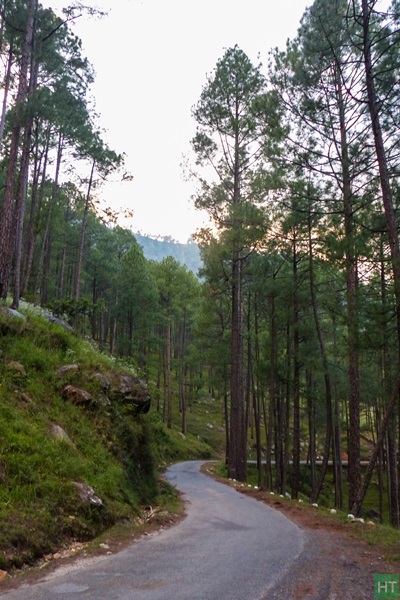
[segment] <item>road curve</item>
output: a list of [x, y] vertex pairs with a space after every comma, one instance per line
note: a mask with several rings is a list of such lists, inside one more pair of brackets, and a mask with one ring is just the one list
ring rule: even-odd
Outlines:
[[147, 537], [114, 555], [81, 560], [66, 569], [61, 568], [34, 585], [25, 585], [1, 595], [2, 600], [226, 600], [263, 600], [268, 598], [268, 592], [282, 577], [303, 548], [303, 536], [299, 528], [280, 513], [253, 499], [238, 493], [232, 488], [219, 483], [199, 472], [201, 462], [193, 461], [174, 465], [167, 470], [167, 479], [183, 493], [187, 506], [187, 517], [175, 526]]

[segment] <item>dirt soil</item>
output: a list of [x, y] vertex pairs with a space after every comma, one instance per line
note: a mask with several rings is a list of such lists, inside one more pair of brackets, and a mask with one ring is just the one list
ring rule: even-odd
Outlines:
[[396, 560], [388, 556], [384, 546], [371, 545], [359, 537], [358, 528], [375, 527], [371, 524], [354, 522], [343, 522], [331, 516], [326, 511], [273, 495], [268, 492], [245, 487], [219, 478], [207, 471], [207, 464], [202, 471], [227, 484], [234, 485], [238, 492], [254, 498], [281, 512], [300, 527], [305, 535], [305, 551], [297, 558], [287, 574], [268, 594], [264, 600], [372, 600], [374, 596], [374, 574], [400, 574], [400, 532], [399, 535], [399, 547]]

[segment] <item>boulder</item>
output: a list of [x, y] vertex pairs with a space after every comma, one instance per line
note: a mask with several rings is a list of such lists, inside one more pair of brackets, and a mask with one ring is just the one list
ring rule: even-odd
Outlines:
[[49, 428], [49, 432], [50, 436], [57, 440], [63, 441], [64, 442], [73, 447], [75, 447], [74, 443], [72, 441], [68, 435], [62, 427], [57, 423], [53, 421], [52, 423], [51, 421]]
[[72, 385], [66, 385], [63, 389], [62, 393], [62, 397], [66, 400], [78, 405], [83, 405], [88, 404], [92, 401], [92, 397], [90, 393], [83, 389]]
[[97, 372], [92, 375], [91, 379], [99, 384], [103, 392], [106, 393], [109, 391], [111, 384], [110, 380], [102, 373], [101, 372]]
[[103, 506], [103, 500], [97, 496], [92, 487], [87, 484], [73, 481], [72, 484], [78, 492], [80, 500], [86, 505], [95, 506]]
[[119, 401], [126, 405], [132, 406], [133, 410], [136, 414], [142, 413], [144, 414], [148, 412], [150, 408], [151, 400], [147, 386], [143, 381], [132, 375], [120, 375], [117, 380], [110, 389], [110, 393], [111, 399]]
[[57, 368], [56, 372], [57, 376], [61, 378], [64, 377], [69, 374], [78, 371], [79, 368], [77, 364], [70, 364], [68, 365], [64, 365]]
[[0, 307], [1, 312], [10, 317], [16, 318], [25, 321], [27, 320], [25, 315], [24, 315], [18, 311], [5, 306], [1, 306], [3, 307]]
[[41, 314], [45, 319], [54, 324], [58, 325], [62, 327], [66, 330], [70, 332], [74, 331], [73, 330], [73, 329], [66, 321], [54, 316], [52, 313], [46, 311], [42, 311]]

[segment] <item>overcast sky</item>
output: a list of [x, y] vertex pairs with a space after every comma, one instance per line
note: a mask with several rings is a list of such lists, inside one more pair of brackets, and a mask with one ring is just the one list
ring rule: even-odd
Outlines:
[[[194, 185], [183, 180], [181, 164], [183, 155], [188, 155], [195, 126], [190, 110], [198, 100], [207, 76], [214, 68], [226, 49], [237, 44], [255, 64], [267, 64], [269, 50], [277, 46], [283, 49], [287, 39], [295, 36], [303, 13], [312, 0], [99, 0], [92, 2], [86, 4], [109, 10], [108, 15], [101, 19], [82, 17], [75, 22], [73, 29], [83, 42], [83, 51], [94, 67], [97, 78], [92, 90], [96, 101], [96, 109], [101, 115], [100, 125], [108, 131], [104, 137], [113, 150], [126, 154], [126, 166], [134, 178], [132, 182], [105, 186], [100, 195], [114, 208], [126, 207], [134, 211], [134, 217], [129, 224], [132, 230], [152, 235], [168, 235], [184, 243], [202, 222], [202, 215], [195, 210], [190, 200]], [[41, 0], [41, 4], [60, 14], [61, 7], [72, 3], [64, 0]]]

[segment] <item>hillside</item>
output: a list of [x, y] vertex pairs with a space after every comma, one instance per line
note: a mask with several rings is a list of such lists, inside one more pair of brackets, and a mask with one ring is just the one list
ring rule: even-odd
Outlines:
[[135, 233], [135, 237], [137, 241], [142, 247], [145, 258], [159, 262], [168, 256], [171, 256], [190, 270], [197, 275], [199, 269], [202, 265], [199, 248], [195, 243], [187, 243], [185, 244], [176, 242], [168, 238], [158, 239], [145, 236]]
[[132, 366], [122, 365], [97, 351], [92, 345], [65, 328], [62, 323], [52, 323], [28, 308], [21, 314], [3, 307], [0, 311], [0, 542], [0, 569], [8, 571], [26, 564], [32, 564], [42, 557], [72, 543], [89, 540], [114, 524], [123, 521], [135, 521], [145, 505], [162, 503], [164, 492], [172, 493], [159, 480], [159, 475], [167, 463], [178, 459], [211, 457], [214, 453], [207, 444], [190, 435], [180, 436], [178, 429], [167, 430], [151, 402], [147, 385], [140, 379]]

